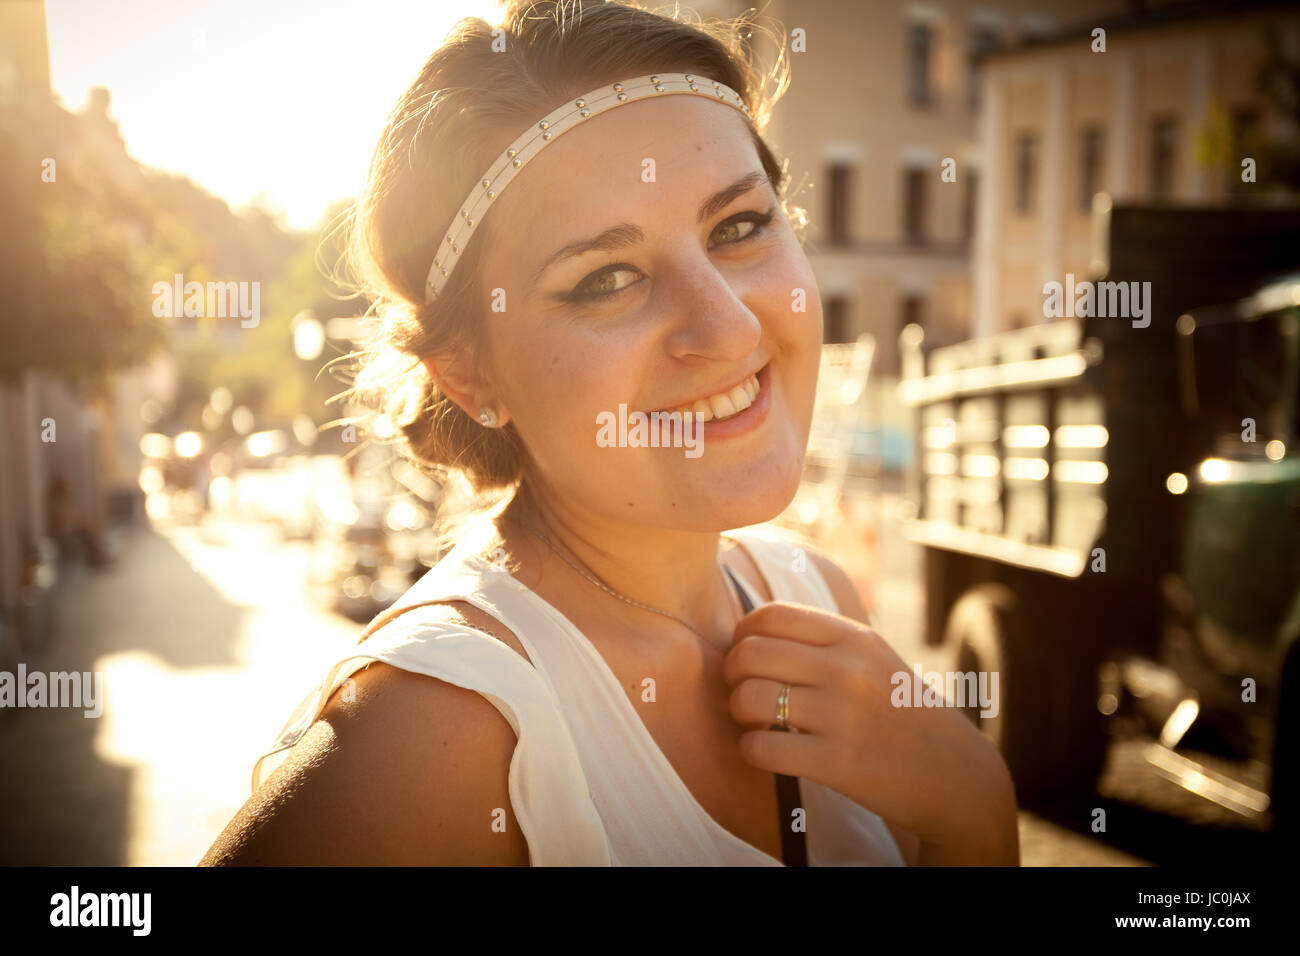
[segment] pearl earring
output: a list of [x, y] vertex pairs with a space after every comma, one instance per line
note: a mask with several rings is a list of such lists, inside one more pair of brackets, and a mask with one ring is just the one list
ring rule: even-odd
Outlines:
[[494, 428], [497, 426], [497, 417], [495, 412], [491, 408], [484, 407], [480, 409], [479, 420], [485, 427]]

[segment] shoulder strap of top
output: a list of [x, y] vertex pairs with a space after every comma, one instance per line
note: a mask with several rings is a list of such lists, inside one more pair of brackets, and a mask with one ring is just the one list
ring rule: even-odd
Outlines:
[[768, 585], [774, 600], [804, 604], [840, 613], [838, 606], [816, 563], [798, 540], [768, 525], [758, 525], [727, 532], [726, 536], [744, 547]]
[[[787, 825], [801, 801], [800, 792], [797, 778], [782, 774], [775, 774], [778, 809], [778, 823], [782, 841], [782, 857], [787, 866], [807, 866], [807, 850], [804, 830], [797, 831]], [[725, 568], [726, 573], [736, 590], [745, 614], [752, 612], [756, 606], [738, 577], [730, 568]], [[774, 723], [770, 729], [777, 731], [786, 731]]]

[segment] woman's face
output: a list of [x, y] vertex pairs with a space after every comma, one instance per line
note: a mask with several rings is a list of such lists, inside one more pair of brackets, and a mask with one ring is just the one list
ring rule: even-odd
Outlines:
[[[822, 313], [812, 271], [763, 169], [743, 116], [728, 106], [690, 95], [625, 105], [575, 128], [538, 153], [486, 216], [482, 261], [486, 308], [488, 393], [515, 424], [542, 481], [541, 493], [601, 518], [680, 530], [715, 532], [767, 520], [784, 510], [798, 487], [811, 420], [822, 336]], [[662, 435], [678, 447], [647, 447], [652, 412], [704, 407], [713, 420]], [[638, 436], [634, 412], [648, 413], [645, 433]], [[574, 248], [603, 235], [601, 247]], [[629, 423], [627, 438], [620, 438], [620, 419]]]

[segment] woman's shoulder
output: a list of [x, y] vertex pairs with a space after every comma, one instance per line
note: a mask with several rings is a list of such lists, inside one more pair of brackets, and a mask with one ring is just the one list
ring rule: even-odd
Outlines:
[[526, 662], [533, 664], [523, 644], [515, 632], [498, 618], [479, 607], [472, 598], [476, 595], [489, 598], [489, 605], [497, 603], [509, 572], [498, 564], [492, 547], [491, 530], [481, 517], [469, 524], [459, 542], [445, 554], [391, 606], [373, 619], [361, 640], [361, 646], [390, 643], [394, 637], [418, 635], [422, 629], [459, 630], [485, 635], [510, 648]]
[[[423, 604], [416, 610], [408, 611], [406, 615], [394, 618], [388, 623], [387, 628], [400, 628], [408, 632], [429, 625], [442, 625], [453, 628], [467, 629], [484, 634], [509, 647], [531, 665], [533, 663], [515, 632], [493, 616], [466, 600], [453, 598]], [[364, 648], [367, 640], [384, 631], [380, 629], [367, 634], [358, 646]], [[417, 613], [418, 618], [408, 616]]]
[[354, 724], [358, 713], [351, 705], [356, 701], [359, 687], [377, 674], [389, 674], [387, 697], [423, 697], [431, 707], [450, 696], [471, 702], [474, 708], [513, 714], [525, 713], [534, 719], [549, 706], [547, 695], [520, 641], [507, 627], [466, 602], [416, 603], [392, 610], [402, 613], [378, 617], [355, 644], [337, 653], [320, 683], [309, 692], [290, 715], [270, 749], [257, 759], [252, 776], [252, 789], [256, 793], [279, 765], [287, 762], [293, 751], [332, 719]]
[[[508, 773], [516, 742], [515, 732], [496, 707], [474, 691], [375, 660], [357, 672], [345, 688], [337, 686], [317, 718], [263, 785], [251, 796], [205, 856], [202, 864], [385, 865], [528, 865], [529, 852], [509, 800]], [[499, 808], [504, 826], [494, 830], [490, 808]]]

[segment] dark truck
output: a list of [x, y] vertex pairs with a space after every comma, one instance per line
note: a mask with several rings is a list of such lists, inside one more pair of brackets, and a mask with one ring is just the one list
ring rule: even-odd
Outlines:
[[[1059, 320], [924, 352], [920, 328], [904, 329], [901, 399], [916, 409], [917, 438], [910, 485], [917, 511], [904, 532], [923, 546], [926, 593], [925, 641], [947, 648], [949, 670], [999, 672], [1000, 712], [982, 720], [973, 701], [964, 709], [1000, 747], [1024, 800], [1091, 792], [1106, 758], [1110, 715], [1140, 714], [1160, 736], [1146, 758], [1173, 781], [1232, 810], [1290, 829], [1295, 820], [1296, 723], [1300, 694], [1300, 218], [1298, 210], [1122, 207], [1098, 197], [1093, 282], [1150, 283], [1145, 318], [1096, 315]], [[1225, 759], [1217, 771], [1179, 751], [1190, 742]], [[1115, 305], [1117, 286], [1097, 287]]]

